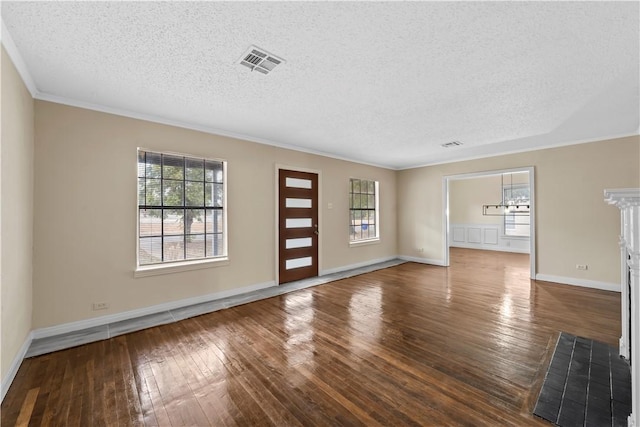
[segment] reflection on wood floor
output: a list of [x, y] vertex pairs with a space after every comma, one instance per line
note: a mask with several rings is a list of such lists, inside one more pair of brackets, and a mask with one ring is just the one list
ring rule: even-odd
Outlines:
[[122, 425], [195, 426], [250, 425], [549, 425], [531, 414], [559, 330], [615, 345], [620, 334], [620, 296], [615, 293], [528, 280], [528, 255], [451, 248], [451, 268], [410, 263], [166, 325], [25, 360], [2, 405], [1, 425]]

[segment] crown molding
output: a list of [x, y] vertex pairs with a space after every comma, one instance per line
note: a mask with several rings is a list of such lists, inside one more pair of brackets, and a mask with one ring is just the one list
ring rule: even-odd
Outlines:
[[156, 115], [137, 112], [129, 110], [97, 104], [87, 102], [42, 92], [37, 92], [34, 98], [40, 100], [75, 107], [156, 123], [197, 131], [209, 134], [228, 137], [275, 147], [349, 162], [386, 169], [395, 170], [394, 168], [386, 165], [364, 162], [360, 160], [339, 156], [329, 153], [300, 147], [267, 139], [207, 126], [168, 118]]
[[455, 159], [445, 160], [428, 163], [423, 163], [411, 166], [394, 168], [399, 171], [407, 170], [439, 165], [461, 162], [481, 159], [501, 156], [522, 153], [549, 149], [582, 144], [602, 141], [636, 136], [640, 136], [640, 130], [634, 132], [595, 137], [578, 140], [566, 140], [555, 143], [546, 144], [512, 150], [507, 150], [494, 153], [480, 154], [471, 156], [461, 157]]
[[38, 90], [32, 77], [22, 57], [9, 32], [4, 20], [1, 20], [1, 42], [23, 81], [33, 98], [37, 98]]
[[63, 97], [37, 91], [34, 99], [80, 108], [166, 125], [193, 130], [209, 134], [228, 137], [294, 151], [325, 157], [348, 162], [390, 170], [398, 171], [487, 158], [561, 147], [640, 135], [640, 131], [636, 132], [603, 136], [575, 141], [570, 140], [526, 148], [484, 154], [403, 167], [397, 167], [361, 161], [361, 160], [344, 157], [321, 151], [300, 147], [250, 135], [228, 131], [203, 125], [165, 118], [161, 116], [136, 112], [115, 107], [111, 107]]

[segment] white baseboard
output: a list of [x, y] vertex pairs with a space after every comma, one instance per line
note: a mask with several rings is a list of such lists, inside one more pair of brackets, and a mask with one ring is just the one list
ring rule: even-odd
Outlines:
[[[2, 380], [0, 401], [4, 398], [30, 346], [33, 339], [49, 337], [121, 321], [201, 303], [208, 302], [276, 286], [274, 280], [248, 286], [170, 302], [143, 308], [48, 327], [36, 329], [30, 332], [19, 351], [15, 356], [8, 372]], [[401, 255], [377, 259], [321, 271], [321, 275], [326, 275], [363, 267], [395, 259], [445, 267], [443, 260], [438, 260]], [[620, 285], [618, 284], [549, 275], [537, 274], [536, 280], [620, 292]]]
[[321, 270], [318, 276], [323, 276], [331, 274], [359, 268], [393, 260], [399, 258], [396, 256], [389, 256], [391, 257], [386, 257], [362, 262], [343, 266], [338, 267], [330, 269]]
[[[32, 338], [37, 339], [59, 335], [116, 322], [127, 320], [143, 316], [180, 308], [201, 303], [209, 302], [250, 292], [271, 287], [276, 286], [275, 280], [257, 284], [190, 298], [179, 300], [142, 308], [83, 320], [43, 328], [39, 328], [32, 331]], [[321, 276], [367, 266], [396, 259], [396, 256], [381, 258], [321, 271]]]
[[227, 290], [200, 296], [179, 300], [142, 308], [83, 320], [43, 328], [35, 329], [32, 333], [33, 340], [72, 332], [120, 321], [127, 320], [143, 316], [180, 308], [201, 303], [209, 302], [250, 292], [271, 287], [276, 286], [275, 280], [243, 287]]
[[0, 402], [2, 402], [13, 381], [30, 346], [33, 339], [33, 332], [30, 332], [25, 339], [23, 344], [14, 358], [5, 377], [2, 379], [0, 391]]
[[455, 242], [457, 243], [451, 243], [448, 247], [454, 247], [472, 249], [485, 250], [505, 252], [518, 253], [524, 253], [529, 254], [531, 250], [507, 246], [498, 246], [482, 245], [463, 243]]
[[440, 266], [446, 266], [443, 260], [437, 260], [425, 258], [414, 257], [410, 256], [401, 255], [397, 257], [405, 261], [408, 261], [425, 264]]
[[576, 278], [556, 276], [552, 275], [540, 274], [536, 274], [536, 280], [544, 281], [575, 286], [578, 286], [603, 290], [610, 291], [621, 292], [620, 284], [603, 282]]

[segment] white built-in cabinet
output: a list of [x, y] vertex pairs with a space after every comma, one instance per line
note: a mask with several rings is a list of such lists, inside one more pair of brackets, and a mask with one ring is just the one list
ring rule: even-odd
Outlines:
[[632, 412], [628, 420], [628, 426], [640, 427], [640, 310], [640, 189], [634, 188], [632, 189], [613, 189], [604, 191], [606, 202], [619, 208], [621, 217], [620, 246], [620, 251], [622, 319], [622, 335], [620, 339], [620, 355], [628, 359], [631, 365], [632, 391]]

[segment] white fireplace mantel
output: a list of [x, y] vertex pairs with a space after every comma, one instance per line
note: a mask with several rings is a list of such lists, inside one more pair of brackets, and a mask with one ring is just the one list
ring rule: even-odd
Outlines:
[[621, 226], [619, 239], [621, 255], [620, 260], [621, 275], [622, 333], [620, 340], [620, 355], [628, 359], [631, 365], [632, 395], [632, 411], [627, 423], [631, 427], [640, 427], [640, 272], [640, 188], [628, 188], [626, 189], [613, 189], [604, 191], [605, 201], [610, 204], [614, 205], [620, 209]]

